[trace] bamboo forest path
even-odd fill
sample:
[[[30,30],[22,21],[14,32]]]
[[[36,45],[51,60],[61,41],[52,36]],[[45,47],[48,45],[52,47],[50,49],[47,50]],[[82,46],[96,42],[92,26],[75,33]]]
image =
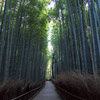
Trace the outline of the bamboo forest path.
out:
[[[44,88],[43,89],[33,100],[61,100],[61,99],[57,93],[54,86],[51,81],[47,81]]]
[[[100,0],[0,0],[0,100],[29,100],[30,97],[34,100],[60,100],[60,96],[56,93],[58,92],[66,100],[85,100],[100,100]],[[51,81],[47,81],[44,88],[42,88],[46,79],[51,79],[55,85],[54,86]],[[36,96],[33,99],[32,96]],[[82,98],[84,99],[79,99]]]

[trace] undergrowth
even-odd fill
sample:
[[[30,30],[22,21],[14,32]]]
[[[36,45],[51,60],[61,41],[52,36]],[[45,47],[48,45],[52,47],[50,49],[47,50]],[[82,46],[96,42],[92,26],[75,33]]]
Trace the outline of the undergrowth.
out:
[[[11,80],[10,79],[8,80],[1,85],[0,88],[0,100],[10,100],[20,95],[30,91],[38,87],[42,84],[43,84],[44,80],[43,82],[35,83],[29,82],[24,85],[26,86],[23,86],[23,82],[22,81],[18,81],[17,79],[17,81]],[[31,92],[33,93],[26,96],[28,97],[25,97],[19,100],[28,100],[28,98],[29,98],[36,93],[39,89],[37,90],[33,92]]]
[[[53,83],[55,84],[56,88],[61,94],[64,98],[66,100],[85,100],[83,99],[88,100],[100,100],[100,80],[99,76],[96,80],[96,82],[94,77],[95,76],[91,75],[82,74],[78,72],[70,72],[70,73],[58,75],[56,79],[52,79]]]

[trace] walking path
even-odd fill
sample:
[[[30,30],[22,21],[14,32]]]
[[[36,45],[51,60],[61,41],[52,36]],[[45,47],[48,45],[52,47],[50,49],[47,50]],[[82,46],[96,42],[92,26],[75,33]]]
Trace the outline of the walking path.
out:
[[[55,90],[55,88],[51,81],[47,81],[45,86],[44,89],[32,100],[61,100],[61,99]]]

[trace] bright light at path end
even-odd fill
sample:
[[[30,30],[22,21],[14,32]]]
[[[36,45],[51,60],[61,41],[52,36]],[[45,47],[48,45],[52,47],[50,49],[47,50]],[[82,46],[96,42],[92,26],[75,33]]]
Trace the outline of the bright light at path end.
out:
[[[88,3],[87,2],[86,7],[88,7]]]
[[[50,41],[49,43],[48,41],[48,48],[50,52],[54,49],[53,48]]]
[[[48,42],[49,40],[48,45],[49,52],[51,52],[53,49],[53,45],[52,47],[51,41],[52,31],[51,33],[52,29],[52,21],[51,21],[49,26],[48,37]]]
[[[51,8],[54,8],[55,4],[55,2],[51,1],[51,2],[48,6],[49,10]]]

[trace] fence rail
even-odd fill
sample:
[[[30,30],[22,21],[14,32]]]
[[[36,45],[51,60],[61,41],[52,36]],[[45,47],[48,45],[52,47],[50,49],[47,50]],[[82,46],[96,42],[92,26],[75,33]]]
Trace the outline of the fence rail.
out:
[[[79,100],[87,100],[83,98],[75,95],[71,93],[66,90],[63,89],[58,86],[55,86],[57,90],[57,91],[61,96],[64,100],[66,100],[59,90],[59,89],[64,92],[71,96],[72,97]]]
[[[12,99],[13,100],[18,100],[25,97],[26,96],[27,96],[33,92],[39,89],[40,90],[42,87],[43,89],[43,87],[45,83],[42,84],[42,85],[32,90],[21,95]],[[31,96],[32,99],[39,91],[37,91],[34,95]]]

